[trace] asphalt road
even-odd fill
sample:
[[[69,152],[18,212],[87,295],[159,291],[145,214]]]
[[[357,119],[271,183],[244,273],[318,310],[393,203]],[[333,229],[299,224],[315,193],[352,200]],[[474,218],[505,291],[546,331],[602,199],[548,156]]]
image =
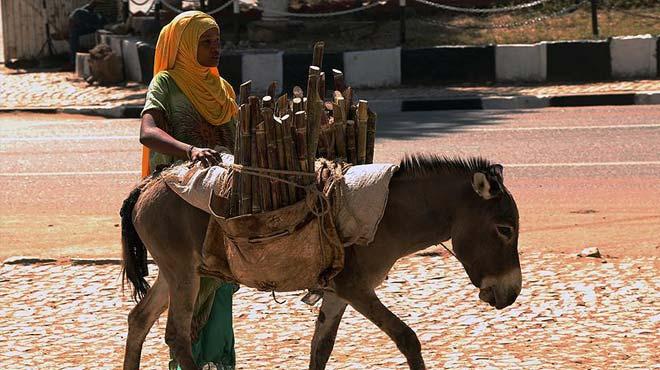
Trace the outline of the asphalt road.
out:
[[[573,253],[593,245],[609,256],[658,256],[660,252],[660,110],[657,105],[620,107],[556,108],[521,111],[461,111],[400,113],[379,117],[375,161],[397,163],[403,155],[418,152],[429,152],[453,156],[483,156],[505,166],[505,183],[517,200],[521,216],[520,251]],[[13,255],[105,257],[119,255],[119,206],[139,177],[140,147],[137,138],[139,121],[134,119],[111,120],[84,116],[21,114],[1,114],[0,119],[0,167],[2,207],[0,211],[0,260]]]

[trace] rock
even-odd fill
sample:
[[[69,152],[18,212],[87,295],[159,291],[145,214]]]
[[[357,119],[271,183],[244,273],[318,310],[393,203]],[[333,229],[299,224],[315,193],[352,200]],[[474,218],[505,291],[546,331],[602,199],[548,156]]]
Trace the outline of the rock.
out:
[[[590,247],[582,250],[578,255],[580,257],[585,257],[602,258],[602,257],[598,248],[594,247]]]

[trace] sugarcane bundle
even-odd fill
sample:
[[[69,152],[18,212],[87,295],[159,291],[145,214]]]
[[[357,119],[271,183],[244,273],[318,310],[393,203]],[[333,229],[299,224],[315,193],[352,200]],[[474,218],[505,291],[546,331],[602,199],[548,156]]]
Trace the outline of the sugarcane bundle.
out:
[[[331,101],[326,101],[326,76],[321,72],[324,43],[316,43],[314,50],[313,64],[309,68],[306,90],[298,86],[293,87],[291,100],[286,93],[276,98],[276,82],[270,83],[266,96],[260,97],[250,94],[251,80],[241,85],[235,145],[235,163],[251,170],[247,174],[237,170],[232,179],[232,190],[230,209],[231,216],[270,211],[299,202],[305,197],[304,187],[314,182],[314,171],[316,159],[321,158],[354,164],[373,163],[375,137],[376,115],[368,107],[368,102],[363,99],[354,104],[353,90],[345,83],[343,73],[336,69],[332,71],[333,92]],[[255,174],[254,169],[263,175]]]

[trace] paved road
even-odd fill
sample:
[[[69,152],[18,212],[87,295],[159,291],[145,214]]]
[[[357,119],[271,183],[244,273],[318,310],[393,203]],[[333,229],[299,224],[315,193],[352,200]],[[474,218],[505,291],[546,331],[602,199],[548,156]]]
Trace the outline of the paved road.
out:
[[[660,363],[658,331],[660,327],[660,282],[658,275],[659,258],[652,257],[624,258],[608,260],[582,259],[574,256],[543,253],[524,253],[521,257],[524,284],[521,295],[513,306],[499,312],[478,301],[477,294],[458,262],[446,256],[412,256],[399,262],[378,293],[384,303],[416,331],[429,369],[651,369]],[[68,264],[45,264],[41,265],[0,265],[0,368],[9,369],[117,369],[121,364],[126,333],[126,316],[133,304],[119,292],[119,266],[72,266]],[[278,294],[278,299],[287,301],[282,305],[275,303],[269,294],[241,288],[233,300],[238,370],[304,369],[308,360],[309,346],[318,308],[305,306],[295,294]],[[405,369],[405,360],[387,336],[349,307],[341,325],[329,369]],[[166,319],[161,319],[148,336],[143,352],[143,369],[165,369],[168,352],[163,340]]]
[[[660,110],[655,106],[634,106],[630,107],[599,107],[518,111],[464,111],[399,113],[380,118],[375,161],[397,162],[405,153],[424,152],[463,156],[480,155],[505,165],[505,182],[517,199],[521,213],[521,250],[572,252],[587,246],[596,246],[609,255],[658,255],[660,246],[660,163]],[[81,116],[0,114],[0,176],[4,185],[0,195],[4,206],[0,212],[0,259],[11,255],[86,256],[105,256],[118,254],[118,210],[122,200],[138,179],[140,148],[137,140],[138,124],[137,120],[110,120]]]
[[[605,107],[511,112],[443,112],[392,115],[380,121],[377,161],[397,161],[405,152],[428,151],[451,155],[483,155],[505,165],[505,181],[516,197],[521,211],[521,262],[523,270],[523,290],[516,304],[498,312],[477,301],[477,294],[458,263],[444,254],[414,255],[399,262],[379,292],[384,302],[418,333],[429,368],[564,369],[652,368],[660,363],[660,321],[659,234],[660,206],[660,111],[653,107]],[[0,257],[18,254],[50,256],[113,256],[118,250],[117,210],[122,199],[136,181],[139,156],[136,120],[108,120],[69,116],[0,115],[0,174],[3,183],[0,216]],[[126,314],[133,305],[120,294],[117,265],[74,265],[64,262],[50,264],[2,265],[0,273],[0,368],[114,369],[120,365],[126,331]],[[235,298],[235,323],[239,369],[304,369],[317,308],[304,307],[295,294],[278,295],[287,302],[279,306],[269,295],[242,288]],[[349,308],[342,324],[329,369],[404,369],[404,359],[385,335]],[[167,354],[163,338],[165,320],[160,320],[149,335],[143,355],[145,369],[163,368]],[[605,259],[579,258],[573,253],[585,246],[598,246],[607,255]]]

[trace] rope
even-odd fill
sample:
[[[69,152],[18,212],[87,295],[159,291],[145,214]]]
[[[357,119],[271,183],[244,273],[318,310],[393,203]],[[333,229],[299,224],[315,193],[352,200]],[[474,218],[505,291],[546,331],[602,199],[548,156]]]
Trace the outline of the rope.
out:
[[[660,20],[660,17],[649,14],[641,14],[623,9],[616,9],[619,11],[625,14],[630,15],[635,17],[651,19],[658,20]]]
[[[447,252],[448,252],[458,260],[457,256],[455,255],[453,251],[448,248],[443,242],[440,242],[440,243],[444,248]]]
[[[142,2],[140,2],[136,0],[129,0],[131,3],[137,6],[142,6],[147,4],[147,3],[152,0],[145,0]],[[155,0],[154,0],[154,4],[155,2]]]
[[[540,22],[552,18],[558,17],[574,11],[583,5],[589,2],[589,0],[582,0],[581,2],[562,9],[556,12],[523,21],[504,24],[484,25],[478,25],[460,26],[434,21],[425,23],[429,23],[452,29],[493,29],[512,28],[524,26]]]
[[[161,4],[162,4],[167,8],[172,11],[176,13],[182,13],[183,11],[184,10],[175,7],[170,4],[165,0],[160,0]]]
[[[317,217],[323,218],[331,209],[331,204],[328,196],[338,182],[342,179],[342,175],[337,175],[336,170],[329,180],[329,185],[326,185],[324,192],[318,190],[315,183],[305,185],[301,185],[295,182],[274,176],[268,175],[267,173],[295,176],[307,176],[316,177],[316,173],[311,173],[298,171],[282,170],[277,170],[265,168],[251,167],[243,165],[224,163],[219,163],[218,166],[243,174],[266,178],[275,181],[285,183],[304,190],[306,194],[316,196],[316,202],[310,205],[308,197],[306,197],[306,202],[309,210]],[[315,204],[320,204],[321,210],[317,210]]]
[[[211,11],[206,12],[206,14],[211,15],[212,15],[221,11],[225,9],[234,3],[234,0],[228,0],[226,3]]]
[[[429,6],[451,11],[468,13],[479,14],[495,13],[516,11],[537,6],[545,3],[551,0],[538,0],[527,3],[512,6],[497,8],[469,8],[457,7],[441,4],[426,0],[413,0]]]
[[[221,11],[233,4],[233,0],[228,0],[226,3],[213,10],[209,11],[204,12],[209,15],[212,15]],[[172,11],[176,13],[181,13],[185,11],[186,10],[180,9],[178,8],[170,4],[169,4],[167,0],[160,0],[161,4],[162,4],[167,8]],[[130,0],[133,1],[135,0]]]
[[[367,10],[373,8],[377,6],[385,5],[387,1],[378,1],[373,3],[355,8],[341,11],[322,13],[293,13],[285,11],[269,10],[270,13],[277,15],[293,17],[306,18],[315,18],[330,17],[349,14]],[[265,11],[263,7],[257,6],[257,10]]]

